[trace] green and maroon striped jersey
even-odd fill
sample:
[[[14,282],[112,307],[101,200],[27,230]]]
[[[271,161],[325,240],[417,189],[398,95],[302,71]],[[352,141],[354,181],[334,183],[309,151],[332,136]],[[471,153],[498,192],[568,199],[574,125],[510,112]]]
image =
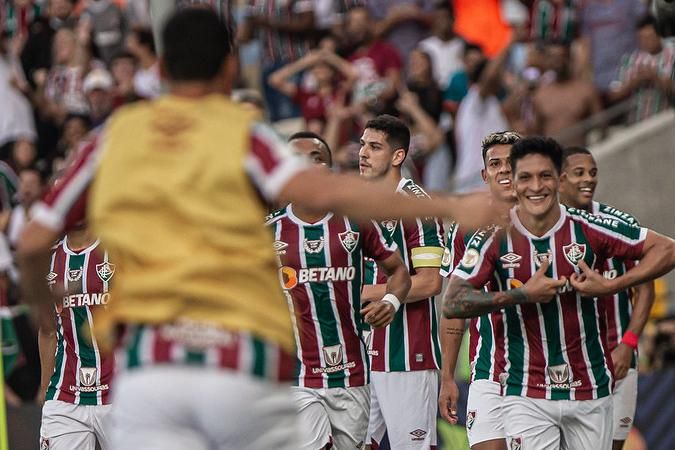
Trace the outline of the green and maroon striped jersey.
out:
[[[316,223],[307,223],[295,215],[290,205],[272,215],[268,222],[274,233],[274,247],[280,262],[279,277],[295,320],[294,330],[297,347],[297,356],[300,363],[296,381],[299,386],[313,388],[352,387],[368,384],[368,362],[366,348],[361,338],[362,318],[360,312],[364,257],[380,261],[390,257],[396,250],[395,245],[389,243],[377,225],[371,222],[360,224],[344,217],[329,214]]]
[[[369,352],[372,370],[385,372],[439,369],[441,360],[437,313],[435,297],[402,304],[393,321],[387,327],[373,330],[364,330],[364,336],[369,344]],[[444,249],[443,227],[440,220],[433,218],[425,218],[409,222],[398,220],[389,220],[380,222],[380,227],[385,237],[397,245],[402,258],[412,276],[421,268],[440,268]],[[424,190],[411,180],[402,178],[396,190],[400,194],[421,198],[428,197]],[[386,278],[372,261],[366,261],[366,284],[385,283]]]
[[[607,339],[610,351],[612,351],[617,347],[628,328],[632,312],[633,292],[632,288],[604,298],[607,318]],[[619,219],[629,225],[634,226],[639,226],[638,220],[633,216],[608,205],[593,201],[593,214],[603,217]],[[603,277],[611,279],[621,276],[635,265],[635,261],[626,260],[619,258],[613,257],[607,259],[603,267]],[[637,367],[637,349],[633,354],[631,365],[632,369]]]
[[[68,294],[56,305],[57,341],[55,360],[55,368],[46,395],[46,400],[59,400],[69,403],[85,405],[101,405],[110,403],[110,383],[112,378],[114,365],[113,357],[101,353],[92,332],[94,324],[93,315],[97,309],[106,307],[110,299],[109,284],[115,272],[115,265],[109,261],[107,252],[99,248],[99,241],[80,251],[75,251],[70,248],[66,237],[56,246],[51,258],[50,271],[46,278],[49,285]]]
[[[535,398],[581,400],[605,397],[611,392],[610,352],[606,341],[606,322],[604,302],[595,298],[582,297],[567,284],[550,303],[518,305],[504,309],[506,369],[506,395],[522,395]],[[548,232],[538,237],[527,231],[520,221],[515,208],[511,211],[511,224],[508,228],[476,232],[470,240],[462,260],[453,274],[464,279],[477,288],[482,288],[494,275],[500,291],[522,286],[534,274],[544,257],[550,261],[547,276],[557,279],[581,272],[577,265],[582,259],[592,268],[599,267],[606,258],[613,256],[631,260],[638,259],[641,254],[647,232],[644,228],[629,226],[615,218],[604,218],[560,205],[560,219]]]

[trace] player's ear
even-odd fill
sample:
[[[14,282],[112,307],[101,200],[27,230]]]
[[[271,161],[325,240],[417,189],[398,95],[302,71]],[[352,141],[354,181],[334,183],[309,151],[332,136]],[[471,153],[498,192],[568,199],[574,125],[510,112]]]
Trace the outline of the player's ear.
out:
[[[481,169],[481,176],[484,182],[487,184],[488,180],[487,179],[487,174],[485,169]]]
[[[394,151],[392,157],[392,165],[396,167],[398,167],[402,165],[406,157],[406,152],[404,149],[400,148]]]

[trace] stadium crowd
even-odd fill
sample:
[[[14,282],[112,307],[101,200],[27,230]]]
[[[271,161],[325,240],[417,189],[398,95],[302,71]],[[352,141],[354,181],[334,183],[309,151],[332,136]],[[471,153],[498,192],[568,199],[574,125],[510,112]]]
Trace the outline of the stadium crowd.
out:
[[[553,136],[564,146],[584,146],[607,135],[610,127],[636,123],[673,106],[675,95],[675,42],[663,37],[650,2],[641,0],[338,0],[177,0],[180,7],[212,7],[231,27],[239,64],[232,98],[262,112],[280,133],[289,136],[301,130],[317,134],[331,150],[334,169],[341,172],[358,171],[362,132],[371,119],[386,114],[400,118],[410,129],[410,146],[402,174],[428,191],[467,192],[483,189],[481,143],[489,134],[510,129],[521,134]],[[121,106],[158,97],[162,91],[156,40],[148,0],[0,0],[0,228],[0,285],[7,400],[11,405],[44,400],[35,328],[21,304],[13,252],[33,206],[70,163],[84,139]],[[658,336],[646,344],[640,370],[672,364],[673,338],[672,320],[653,325]],[[621,103],[620,114],[608,115],[602,112]]]

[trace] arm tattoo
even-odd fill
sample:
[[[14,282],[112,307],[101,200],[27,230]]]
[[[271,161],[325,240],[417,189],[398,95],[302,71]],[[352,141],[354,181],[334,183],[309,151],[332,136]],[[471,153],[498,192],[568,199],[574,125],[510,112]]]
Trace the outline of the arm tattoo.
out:
[[[466,280],[454,279],[449,289],[444,301],[443,310],[444,317],[449,318],[467,318],[480,316],[500,309],[504,307],[527,302],[527,297],[524,290],[521,288],[497,292],[486,292],[482,290],[476,290]]]
[[[451,335],[463,337],[465,330],[463,329],[449,327],[445,330],[447,335]]]

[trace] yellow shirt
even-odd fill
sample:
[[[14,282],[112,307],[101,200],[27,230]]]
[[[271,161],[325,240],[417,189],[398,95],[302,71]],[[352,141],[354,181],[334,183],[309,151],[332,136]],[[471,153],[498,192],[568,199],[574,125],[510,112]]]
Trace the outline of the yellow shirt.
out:
[[[292,351],[293,342],[291,323],[287,305],[280,288],[270,232],[264,228],[265,209],[259,195],[274,199],[287,181],[305,166],[299,158],[291,156],[285,144],[267,127],[256,122],[255,115],[218,94],[196,99],[167,96],[151,102],[142,102],[122,109],[109,120],[99,140],[98,170],[91,189],[87,211],[92,228],[105,244],[117,266],[107,323],[168,323],[179,318],[212,323],[234,331],[245,331]]]

